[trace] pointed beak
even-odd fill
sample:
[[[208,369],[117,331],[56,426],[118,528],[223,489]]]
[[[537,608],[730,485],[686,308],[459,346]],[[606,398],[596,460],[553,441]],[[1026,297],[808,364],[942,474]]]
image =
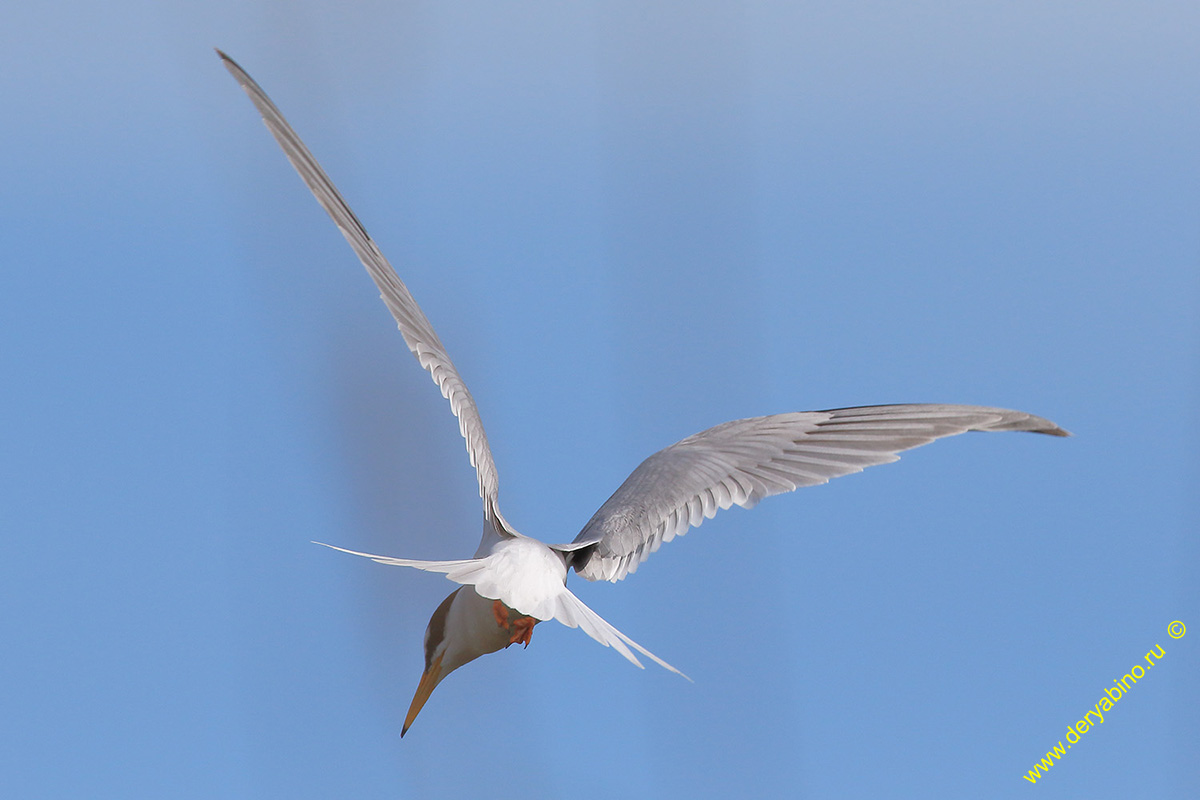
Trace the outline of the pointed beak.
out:
[[[422,675],[407,714],[401,734],[402,739],[409,728],[442,678],[442,658],[440,654]]]

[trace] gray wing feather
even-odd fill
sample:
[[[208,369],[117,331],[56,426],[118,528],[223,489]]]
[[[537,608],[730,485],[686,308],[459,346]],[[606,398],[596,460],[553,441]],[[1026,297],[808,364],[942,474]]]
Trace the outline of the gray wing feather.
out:
[[[814,485],[876,465],[897,461],[899,452],[967,431],[1028,431],[1066,437],[1067,432],[1047,420],[1022,412],[978,406],[925,404],[862,407],[782,414],[731,421],[695,434],[648,457],[609,498],[564,551],[574,551],[573,564],[580,575],[590,580],[620,581],[663,544],[734,504],[749,509],[764,497]]]
[[[321,167],[278,109],[253,79],[234,61],[218,49],[225,66],[243,88],[262,116],[264,122],[297,172],[340,230],[365,267],[381,293],[381,297],[394,317],[406,343],[422,367],[429,372],[457,418],[471,463],[476,470],[486,517],[498,522],[500,527],[510,532],[496,508],[498,481],[496,469],[476,404],[430,323],[406,287]]]

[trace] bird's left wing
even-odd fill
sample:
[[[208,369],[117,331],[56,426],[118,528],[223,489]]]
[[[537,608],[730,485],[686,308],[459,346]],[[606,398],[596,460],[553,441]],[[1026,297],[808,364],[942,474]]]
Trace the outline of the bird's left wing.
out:
[[[608,499],[570,545],[555,546],[585,579],[617,581],[636,570],[660,545],[735,504],[749,509],[764,497],[824,483],[835,477],[862,471],[865,467],[896,461],[899,452],[967,431],[1028,431],[1066,437],[1067,432],[1045,419],[1022,412],[990,407],[931,404],[875,406],[791,413],[732,421],[695,434],[648,457]]]
[[[423,368],[429,371],[456,416],[472,465],[476,470],[486,518],[507,535],[515,535],[497,509],[498,476],[476,404],[429,321],[407,288],[314,157],[275,105],[256,82],[235,62],[221,51],[217,51],[225,66],[243,88],[262,116],[264,122],[297,172],[340,230],[367,270],[396,321],[406,343]]]

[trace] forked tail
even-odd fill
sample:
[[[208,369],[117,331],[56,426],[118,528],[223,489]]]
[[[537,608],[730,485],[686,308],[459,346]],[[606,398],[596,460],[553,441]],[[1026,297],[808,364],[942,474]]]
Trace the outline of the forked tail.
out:
[[[641,663],[626,646],[627,645],[666,669],[683,677],[691,682],[691,678],[649,651],[618,630],[592,610],[564,586],[562,593],[558,598],[555,619],[569,627],[578,627],[599,643],[607,647],[611,646],[639,668],[644,668]]]
[[[611,647],[639,668],[645,668],[630,648],[665,668],[691,681],[689,677],[649,651],[615,628],[586,605],[563,585],[560,592],[554,597],[553,618],[568,627],[580,629],[603,646]],[[313,542],[339,551],[367,558],[382,564],[408,567],[444,574],[451,581],[477,589],[482,580],[494,585],[490,557],[441,561],[431,561],[390,557],[355,551],[319,542]],[[491,597],[492,592],[480,592],[486,599],[498,599],[507,602],[504,597]]]

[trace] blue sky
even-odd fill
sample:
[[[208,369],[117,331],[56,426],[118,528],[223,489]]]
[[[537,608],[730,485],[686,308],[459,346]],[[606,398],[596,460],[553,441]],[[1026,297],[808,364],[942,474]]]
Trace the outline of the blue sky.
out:
[[[196,3],[28,4],[7,9],[0,31],[0,331],[0,525],[7,548],[0,566],[0,785],[20,797],[813,797],[1193,797],[1200,791],[1200,551],[1196,545],[1200,380],[1200,13],[1193,2],[1047,3]],[[568,541],[642,457],[725,419],[785,411],[892,402],[973,402],[1038,412],[1076,433],[1074,438],[971,434],[911,452],[898,463],[721,515],[668,546],[619,586],[570,583],[587,604],[696,681],[633,667],[575,630],[539,625],[531,646],[472,662],[440,686],[403,743],[397,734],[422,667],[421,638],[430,613],[452,587],[439,577],[379,566],[310,545],[310,539],[419,559],[469,556],[481,528],[474,476],[443,399],[411,358],[368,279],[211,51],[217,45],[241,62],[286,112],[423,305],[479,403],[497,461],[505,516],[529,536]],[[1021,777],[1155,644],[1167,656],[1033,787]],[[1182,640],[1166,635],[1172,619],[1193,626]]]

